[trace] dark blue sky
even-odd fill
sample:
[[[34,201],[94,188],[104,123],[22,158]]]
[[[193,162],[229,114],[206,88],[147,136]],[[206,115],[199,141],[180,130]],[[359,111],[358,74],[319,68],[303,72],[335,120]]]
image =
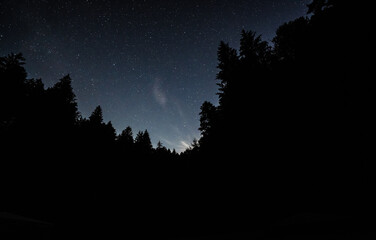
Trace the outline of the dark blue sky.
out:
[[[11,52],[22,52],[26,60],[26,68],[29,78],[41,78],[46,87],[50,87],[63,76],[69,73],[72,78],[79,109],[83,117],[88,117],[97,105],[102,106],[105,121],[111,121],[118,133],[130,125],[135,135],[140,130],[148,129],[154,146],[159,140],[167,147],[180,152],[190,144],[194,138],[199,138],[199,113],[201,104],[206,100],[217,104],[217,89],[216,82],[217,48],[220,41],[229,42],[232,47],[238,48],[241,29],[252,30],[262,35],[264,40],[272,40],[278,25],[306,14],[306,5],[311,0],[141,0],[118,0],[114,1],[94,0],[0,0],[0,55],[4,56]]]

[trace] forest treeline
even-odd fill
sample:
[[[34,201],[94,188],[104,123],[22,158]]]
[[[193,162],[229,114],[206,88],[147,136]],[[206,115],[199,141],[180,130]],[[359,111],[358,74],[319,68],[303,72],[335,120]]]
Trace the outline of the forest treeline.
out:
[[[219,103],[217,107],[208,101],[201,105],[200,124],[201,137],[185,154],[199,160],[196,168],[203,168],[210,172],[226,183],[232,182],[230,188],[239,187],[239,192],[251,186],[266,195],[258,199],[270,200],[279,198],[284,195],[288,197],[270,205],[285,204],[297,209],[303,208],[318,211],[341,209],[347,204],[348,195],[365,197],[375,183],[374,171],[375,167],[373,148],[375,131],[375,118],[373,113],[375,108],[375,85],[371,72],[371,63],[367,57],[372,43],[367,28],[369,22],[365,6],[351,1],[317,0],[308,5],[307,17],[302,17],[283,24],[276,30],[276,35],[270,43],[262,40],[262,36],[252,31],[241,31],[240,49],[234,49],[227,43],[221,42],[218,48],[218,70],[217,79]],[[357,18],[349,16],[349,13],[360,13]],[[347,207],[348,211],[353,211],[352,207]]]
[[[111,123],[104,123],[100,105],[95,109],[89,118],[83,118],[79,114],[69,75],[62,78],[52,87],[45,89],[40,79],[28,79],[23,65],[25,60],[21,54],[11,54],[0,59],[2,169],[7,169],[5,210],[18,212],[57,222],[79,216],[89,222],[83,226],[77,221],[72,221],[71,225],[81,228],[103,225],[119,226],[126,221],[129,229],[147,228],[151,231],[193,232],[214,229],[257,229],[283,216],[302,211],[360,214],[374,210],[371,197],[375,184],[374,140],[375,130],[375,86],[369,58],[369,48],[373,46],[365,16],[349,17],[349,12],[360,13],[367,7],[350,1],[326,0],[314,0],[308,6],[307,16],[280,25],[272,42],[265,41],[256,32],[242,30],[240,38],[240,49],[235,49],[225,42],[219,44],[217,81],[219,102],[217,106],[207,101],[202,104],[200,114],[200,139],[194,140],[191,147],[180,154],[165,148],[160,141],[154,149],[147,130],[138,132],[134,137],[130,126],[117,135]]]
[[[112,151],[124,151],[131,155],[137,153],[143,155],[158,154],[162,155],[167,154],[172,157],[178,154],[174,151],[167,150],[159,141],[155,150],[153,148],[148,131],[140,131],[134,136],[132,129],[129,125],[118,136],[111,122],[104,123],[101,106],[97,106],[88,118],[83,118],[78,111],[77,100],[71,85],[72,81],[69,75],[64,76],[53,86],[46,89],[41,79],[27,79],[26,71],[24,67],[25,61],[21,53],[13,54],[0,58],[2,83],[1,92],[1,139],[6,149],[24,149],[29,152],[39,155],[40,151],[53,152],[59,151],[63,153],[70,152],[91,152],[90,149],[95,149],[95,154],[108,154]]]

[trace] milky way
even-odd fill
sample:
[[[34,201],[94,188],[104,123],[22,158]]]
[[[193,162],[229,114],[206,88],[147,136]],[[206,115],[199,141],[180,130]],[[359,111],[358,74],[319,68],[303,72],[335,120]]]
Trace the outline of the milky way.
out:
[[[166,0],[109,1],[89,0],[84,1],[40,0],[1,0],[0,5],[0,55],[4,56],[11,52],[22,52],[26,60],[26,68],[29,78],[41,78],[46,87],[50,87],[63,76],[69,73],[72,78],[79,109],[83,117],[88,117],[97,105],[101,105],[105,121],[111,121],[118,133],[128,126],[132,127],[134,133],[148,129],[154,146],[159,140],[167,147],[180,152],[190,144],[194,138],[199,138],[199,113],[201,105],[205,100],[217,104],[216,67],[217,44],[222,40],[236,48],[239,44],[240,33],[242,29],[253,30],[262,35],[264,40],[271,41],[278,26],[285,22],[305,15],[307,0],[192,0],[188,1]]]

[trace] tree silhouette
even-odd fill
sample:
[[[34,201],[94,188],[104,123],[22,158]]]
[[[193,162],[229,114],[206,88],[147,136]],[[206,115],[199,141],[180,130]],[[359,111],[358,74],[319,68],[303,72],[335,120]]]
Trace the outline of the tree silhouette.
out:
[[[167,149],[161,142],[162,141],[158,141],[157,146],[155,150],[155,156],[156,160],[161,161],[163,161],[168,162],[173,156],[170,150]]]
[[[215,124],[214,121],[216,121],[216,114],[217,110],[215,106],[211,103],[207,101],[205,101],[202,105],[200,109],[201,109],[200,116],[200,126],[199,130],[200,130],[203,137],[205,137],[209,135],[213,129]]]
[[[164,149],[165,149],[165,148],[161,142],[162,141],[158,141],[156,150],[160,151]]]
[[[269,63],[270,48],[267,42],[262,40],[260,35],[256,36],[256,32],[242,30],[241,34],[240,45],[240,52],[239,50],[240,57],[243,63],[249,67],[247,68],[252,68],[261,67],[260,65]]]
[[[97,106],[92,113],[89,118],[90,123],[94,125],[97,125],[98,126],[103,124],[103,115],[102,108],[99,106]]]
[[[152,146],[152,145],[149,134],[147,130],[143,131],[139,131],[136,136],[135,139],[135,146],[137,150],[138,153],[142,155],[141,156],[145,157],[145,155],[150,155],[153,147]]]
[[[0,57],[0,69],[2,76],[3,84],[9,84],[9,86],[17,87],[20,89],[15,89],[13,90],[18,90],[22,89],[21,85],[25,82],[27,75],[26,71],[23,66],[25,63],[25,59],[21,53],[16,54],[12,53],[4,57]]]
[[[2,127],[8,126],[14,124],[20,113],[24,108],[23,105],[25,102],[26,89],[25,88],[25,83],[27,75],[25,70],[23,66],[25,64],[24,59],[21,53],[17,54],[12,53],[5,57],[0,57],[0,75],[1,83],[0,93],[1,119],[0,119]]]
[[[198,149],[200,147],[199,142],[195,137],[192,142],[192,146],[191,144],[192,149]]]
[[[325,8],[327,8],[331,7],[338,1],[332,0],[314,0],[309,4],[307,5],[308,9],[307,13],[309,14],[312,13],[316,15],[320,14],[323,10],[324,12]]]
[[[233,95],[234,81],[236,81],[236,74],[238,70],[238,58],[236,50],[230,47],[228,43],[221,42],[218,49],[218,63],[217,68],[220,69],[216,77],[220,82],[216,84],[219,86],[219,92],[218,92],[220,107],[225,108],[230,105],[229,100],[232,98],[227,95]]]
[[[118,135],[117,138],[118,147],[125,152],[129,152],[133,151],[134,145],[134,141],[132,128],[129,126],[121,132],[122,133]]]
[[[103,147],[103,154],[110,154],[110,152],[105,152],[111,149],[107,149],[115,143],[116,133],[110,120],[107,124],[103,122],[103,114],[101,106],[97,106],[94,110],[90,116],[88,120],[84,121],[84,125],[87,129],[87,136],[88,136],[87,140],[90,144],[99,148]]]
[[[375,131],[369,121],[374,118],[367,109],[373,109],[372,84],[364,74],[369,63],[361,60],[366,59],[363,39],[359,35],[347,33],[356,22],[360,27],[367,23],[361,18],[353,20],[346,19],[346,11],[350,11],[351,4],[345,1],[318,1],[311,2],[308,11],[311,17],[302,17],[284,24],[278,28],[272,47],[253,31],[241,31],[239,54],[227,44],[220,42],[218,49],[218,86],[219,103],[217,107],[207,102],[201,106],[200,125],[201,136],[199,150],[202,162],[209,162],[209,170],[221,165],[227,166],[225,171],[228,175],[247,178],[240,186],[252,179],[259,179],[265,188],[280,190],[285,185],[285,193],[297,197],[297,192],[319,196],[325,194],[332,199],[339,199],[347,191],[346,186],[354,186],[363,178],[354,172],[363,172],[362,161],[356,161],[363,146],[368,146],[370,133]],[[192,151],[188,150],[186,154],[192,156]],[[220,159],[232,159],[222,163]],[[352,172],[351,177],[343,172]],[[232,170],[238,174],[231,175]],[[337,195],[329,189],[334,189]],[[367,161],[368,166],[373,165]],[[322,209],[328,209],[321,205]]]
[[[80,212],[89,212],[88,209],[96,205],[97,215],[92,218],[87,215],[85,225],[96,224],[106,224],[101,218],[106,216],[104,209],[109,206],[118,211],[120,201],[125,200],[120,190],[128,180],[141,176],[144,180],[136,184],[134,189],[141,188],[158,172],[164,172],[167,177],[173,166],[180,170],[178,162],[168,165],[171,161],[179,156],[176,151],[172,152],[160,143],[154,151],[148,130],[140,131],[134,140],[132,130],[129,126],[118,137],[111,122],[104,123],[102,107],[97,106],[88,118],[83,118],[78,111],[76,98],[72,88],[72,81],[69,74],[55,83],[52,87],[45,89],[41,79],[28,79],[24,67],[24,59],[21,54],[11,54],[0,59],[0,107],[0,137],[2,153],[0,168],[7,171],[1,176],[5,178],[0,210],[14,212],[44,220],[58,223],[74,221],[68,219]],[[154,180],[153,184],[157,184],[160,180]]]
[[[58,131],[60,128],[62,135],[67,130],[71,129],[75,125],[79,115],[77,105],[76,98],[71,85],[72,81],[69,75],[67,75],[62,78],[52,87],[46,90],[47,100],[47,106],[49,114],[50,123],[54,125]]]

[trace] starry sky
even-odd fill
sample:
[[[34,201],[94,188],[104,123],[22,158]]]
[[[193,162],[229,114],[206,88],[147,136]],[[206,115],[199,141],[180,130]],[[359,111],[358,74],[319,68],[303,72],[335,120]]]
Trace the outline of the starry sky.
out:
[[[105,122],[111,121],[118,134],[128,126],[132,127],[135,136],[138,131],[148,129],[154,147],[159,140],[168,148],[181,152],[192,142],[193,138],[199,139],[200,135],[198,130],[200,106],[205,100],[217,104],[217,87],[216,82],[217,48],[220,41],[229,42],[232,47],[238,48],[241,29],[252,30],[263,36],[263,40],[271,41],[274,36],[277,27],[286,22],[306,14],[306,6],[311,0],[112,0],[0,0],[0,55],[22,52],[27,61],[25,66],[29,78],[41,78],[46,88],[50,87],[66,74],[70,74],[80,113],[84,117],[88,117],[97,105],[101,105]]]

